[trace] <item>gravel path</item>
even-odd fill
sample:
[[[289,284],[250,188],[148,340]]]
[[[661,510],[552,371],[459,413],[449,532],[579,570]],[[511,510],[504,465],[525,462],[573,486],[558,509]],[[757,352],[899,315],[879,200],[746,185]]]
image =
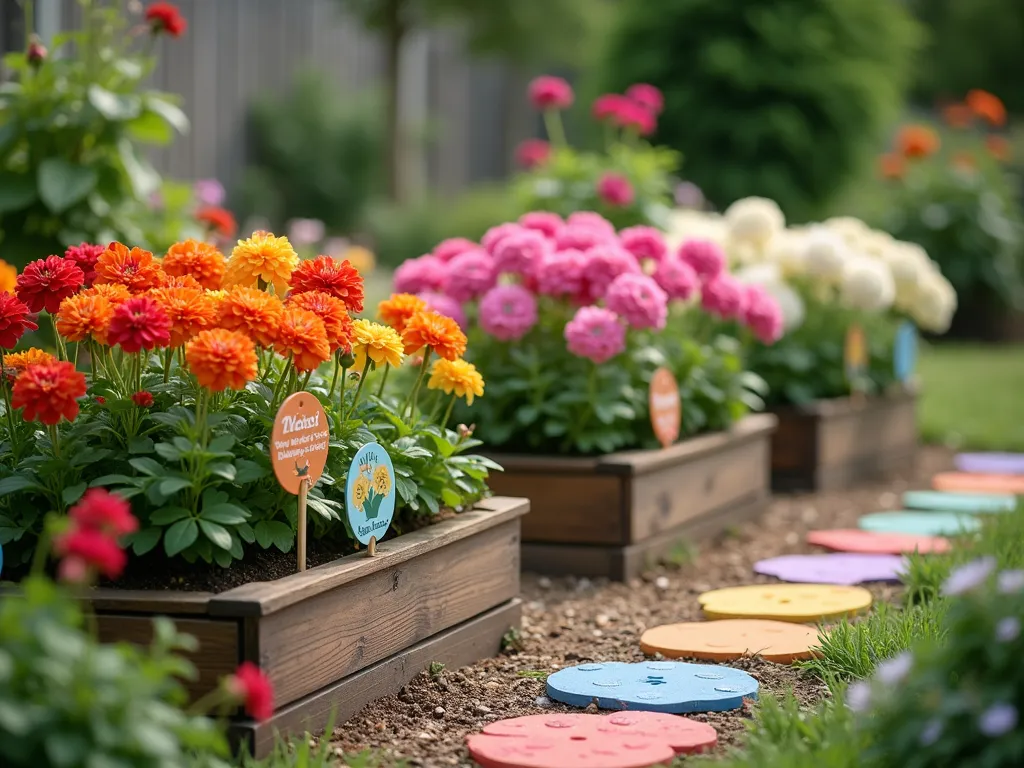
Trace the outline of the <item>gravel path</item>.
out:
[[[898,508],[902,490],[927,487],[931,475],[951,465],[951,453],[940,448],[923,449],[915,472],[887,483],[847,492],[777,496],[762,519],[703,546],[691,563],[676,569],[662,569],[626,584],[570,578],[556,579],[523,575],[524,614],[520,649],[460,670],[444,670],[437,674],[422,673],[396,696],[379,700],[333,734],[335,751],[357,751],[370,747],[404,758],[410,766],[473,766],[464,744],[466,735],[477,731],[488,721],[544,712],[577,711],[544,698],[544,676],[562,667],[586,661],[640,661],[645,658],[637,643],[644,629],[666,623],[701,619],[697,595],[712,588],[774,582],[773,578],[753,575],[752,563],[776,555],[814,551],[802,542],[808,530],[832,527],[855,527],[860,514]],[[792,668],[753,658],[728,664],[757,677],[763,692],[780,693],[790,688],[807,704],[825,695],[824,685]],[[716,726],[720,745],[733,744],[744,728],[745,710],[690,716]],[[880,586],[870,588],[877,599],[893,599],[900,587]]]

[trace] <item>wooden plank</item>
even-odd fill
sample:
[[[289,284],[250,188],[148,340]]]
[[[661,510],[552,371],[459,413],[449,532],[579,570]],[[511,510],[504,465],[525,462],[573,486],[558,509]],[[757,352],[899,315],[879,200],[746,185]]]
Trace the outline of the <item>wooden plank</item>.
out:
[[[122,590],[105,588],[91,590],[84,595],[95,611],[105,611],[123,613],[141,613],[166,615],[173,618],[182,615],[206,615],[209,601],[213,594],[208,592],[190,592],[171,590]]]
[[[251,720],[231,723],[231,735],[235,743],[246,742],[259,758],[265,757],[273,748],[275,732],[301,736],[304,732],[319,733],[334,713],[334,725],[341,725],[371,703],[384,696],[393,695],[433,662],[441,663],[450,669],[457,669],[500,653],[503,638],[510,628],[519,626],[521,618],[521,600],[512,599],[456,626],[434,635],[355,674],[351,675],[277,711],[272,719],[259,725]]]
[[[550,474],[563,474],[568,473],[591,474],[596,472],[600,462],[600,457],[564,457],[556,455],[536,455],[488,453],[488,456],[501,465],[506,471],[543,473]],[[493,475],[491,479],[499,475]]]
[[[396,566],[520,517],[529,511],[529,501],[523,498],[493,497],[486,503],[446,521],[406,534],[377,546],[377,556],[371,558],[360,552],[299,573],[270,582],[254,582],[222,593],[210,599],[210,615],[239,617],[257,615],[267,616],[325,592]]]
[[[891,401],[881,398],[866,401],[860,408],[854,408],[834,418],[824,418],[819,421],[818,453],[817,460],[820,465],[831,466],[873,455],[880,450],[908,444],[916,439],[916,415],[914,402],[903,399]]]
[[[778,429],[772,434],[771,451],[771,464],[773,472],[798,471],[806,471],[815,464],[817,455],[818,417],[792,408],[782,408],[774,412],[778,418]]]
[[[339,584],[305,600],[263,616],[259,623],[259,663],[274,684],[276,706],[286,705],[518,595],[520,560],[519,519],[515,516],[500,525],[422,552],[416,558],[365,574],[357,580]]]

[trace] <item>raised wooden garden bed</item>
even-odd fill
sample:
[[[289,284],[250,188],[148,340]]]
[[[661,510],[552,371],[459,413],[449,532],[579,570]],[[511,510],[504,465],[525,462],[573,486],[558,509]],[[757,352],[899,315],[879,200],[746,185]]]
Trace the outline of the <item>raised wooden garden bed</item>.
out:
[[[729,431],[692,438],[662,450],[620,452],[592,458],[535,457],[508,455],[493,456],[506,470],[488,478],[494,493],[529,496],[532,510],[523,520],[523,569],[545,573],[608,577],[619,580],[630,579],[696,540],[709,537],[732,525],[758,516],[769,497],[769,439],[777,421],[773,415],[764,414],[745,417]]]
[[[245,660],[257,663],[269,676],[275,688],[275,716],[261,725],[241,718],[232,723],[233,736],[248,740],[257,757],[266,754],[273,743],[273,731],[294,732],[323,727],[333,712],[339,725],[375,699],[394,693],[433,661],[455,668],[497,653],[507,632],[519,623],[520,521],[530,508],[523,498],[490,498],[456,517],[377,545],[375,558],[360,553],[274,581],[252,583],[217,594],[205,593],[98,590],[92,598],[103,641],[149,642],[154,615],[173,618],[180,630],[196,636],[200,648],[190,656],[200,675],[190,688],[193,697],[204,694]]]
[[[879,397],[862,399],[844,398],[818,401],[803,407],[792,407],[775,410],[780,424],[772,439],[772,487],[776,490],[838,490],[912,468],[918,448],[916,413],[917,394],[908,390]]]

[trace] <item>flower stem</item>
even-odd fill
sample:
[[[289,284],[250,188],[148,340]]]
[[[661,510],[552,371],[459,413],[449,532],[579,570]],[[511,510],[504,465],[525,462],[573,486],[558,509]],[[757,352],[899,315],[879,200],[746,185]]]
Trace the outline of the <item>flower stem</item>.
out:
[[[383,393],[386,381],[391,367],[389,364],[385,363],[385,367],[381,381],[376,396],[381,399]]]
[[[12,454],[14,459],[14,464],[17,465],[19,460],[19,448],[16,431],[16,424],[14,418],[13,409],[11,403],[11,395],[6,376],[0,369],[0,388],[2,388],[2,394],[4,403]]]
[[[55,315],[48,313],[50,317],[53,328],[54,337],[59,359],[66,361],[69,359],[63,340],[57,329]]]
[[[163,381],[166,384],[169,380],[169,376],[172,360],[173,362],[174,348],[168,347],[165,354],[164,364]]]
[[[340,350],[335,352],[334,361],[334,370],[328,400],[332,399],[336,390],[339,374],[341,370],[340,359]]]
[[[440,425],[442,430],[445,429],[450,418],[455,404],[457,399],[457,395],[453,394],[444,415],[444,417]]]
[[[403,414],[408,407],[409,416],[409,422],[411,423],[414,415],[418,393],[427,370],[430,357],[432,350],[428,347],[426,350],[419,375],[406,403],[403,407]]]
[[[289,353],[284,370],[279,377],[272,394],[271,405],[273,407],[275,406],[284,381],[290,374],[291,363],[293,358],[293,353]]]
[[[60,458],[60,451],[58,431],[56,425],[48,425],[47,429],[49,433],[53,448],[54,456]]]
[[[349,420],[354,415],[360,396],[362,390],[366,380],[371,363],[371,359],[367,355],[357,388],[355,392],[351,408],[345,420]]]
[[[563,147],[567,145],[566,137],[559,110],[549,109],[544,111],[543,116],[545,127],[550,143],[556,146]]]
[[[305,375],[299,388],[300,390],[305,390],[312,375],[312,371],[308,371]]]

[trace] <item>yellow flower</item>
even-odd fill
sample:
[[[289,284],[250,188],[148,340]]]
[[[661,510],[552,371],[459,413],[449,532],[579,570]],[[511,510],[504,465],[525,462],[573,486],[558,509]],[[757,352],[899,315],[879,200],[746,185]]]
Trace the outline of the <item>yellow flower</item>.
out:
[[[229,288],[233,286],[259,287],[259,281],[274,286],[275,292],[280,296],[284,296],[288,289],[291,276],[299,261],[298,256],[287,237],[278,237],[263,231],[256,231],[248,240],[239,240],[227,263],[222,287]]]
[[[0,258],[0,293],[7,292],[12,293],[15,291],[17,275],[17,269]]]
[[[377,466],[373,473],[372,486],[374,491],[380,496],[386,496],[390,493],[391,487],[391,479],[387,467],[382,464]]]
[[[465,397],[467,404],[471,405],[474,398],[483,396],[484,390],[484,379],[473,364],[462,359],[448,360],[442,358],[437,360],[433,365],[427,385],[429,389],[439,389],[448,394],[454,393],[459,397]]]
[[[353,322],[353,353],[355,357],[355,370],[361,372],[366,362],[367,356],[378,366],[385,363],[394,367],[400,367],[404,354],[404,346],[401,336],[391,327],[363,319],[358,319]]]
[[[362,511],[363,506],[369,494],[370,488],[370,482],[365,476],[360,475],[353,484],[352,495],[351,501],[356,509]]]
[[[341,259],[347,259],[361,274],[366,275],[372,273],[375,268],[375,255],[368,249],[361,246],[352,246],[342,254]]]

